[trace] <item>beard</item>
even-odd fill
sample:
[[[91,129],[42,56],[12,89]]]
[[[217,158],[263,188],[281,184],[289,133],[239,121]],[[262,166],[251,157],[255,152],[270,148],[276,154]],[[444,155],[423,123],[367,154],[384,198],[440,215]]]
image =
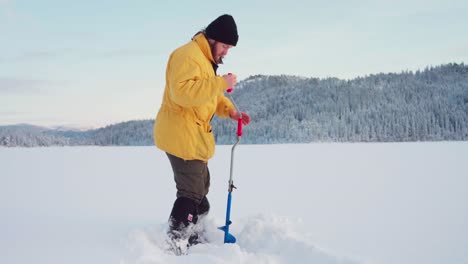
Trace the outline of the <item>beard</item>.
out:
[[[215,43],[217,42],[214,42],[209,44],[210,46],[211,51],[212,55],[213,58],[216,64],[223,64],[223,62],[224,56],[219,56],[217,59],[215,52],[214,54],[215,50]]]

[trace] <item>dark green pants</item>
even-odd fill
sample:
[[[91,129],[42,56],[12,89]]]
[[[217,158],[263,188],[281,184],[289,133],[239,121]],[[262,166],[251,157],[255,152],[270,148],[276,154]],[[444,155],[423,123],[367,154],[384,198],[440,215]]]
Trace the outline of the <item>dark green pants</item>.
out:
[[[174,173],[174,179],[176,184],[177,192],[177,198],[182,197],[190,198],[198,203],[206,196],[209,190],[210,182],[210,175],[208,167],[206,162],[199,160],[184,160],[168,153],[167,154],[169,159]]]

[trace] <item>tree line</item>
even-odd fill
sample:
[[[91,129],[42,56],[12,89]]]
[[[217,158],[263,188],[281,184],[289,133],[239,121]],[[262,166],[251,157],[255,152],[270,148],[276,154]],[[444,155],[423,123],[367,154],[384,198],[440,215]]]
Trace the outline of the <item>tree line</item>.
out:
[[[255,144],[330,142],[398,142],[419,141],[468,140],[468,65],[452,63],[415,71],[404,71],[400,73],[381,73],[345,80],[334,78],[309,78],[297,76],[277,75],[254,75],[238,83],[233,96],[240,109],[250,114],[252,123],[244,128],[243,143]],[[92,145],[144,146],[153,144],[152,134],[154,119],[130,121],[112,125],[103,128],[81,132],[44,130],[6,126],[0,127],[0,145],[11,146]],[[236,123],[229,120],[216,118],[212,119],[213,131],[218,144],[231,144],[235,141]]]

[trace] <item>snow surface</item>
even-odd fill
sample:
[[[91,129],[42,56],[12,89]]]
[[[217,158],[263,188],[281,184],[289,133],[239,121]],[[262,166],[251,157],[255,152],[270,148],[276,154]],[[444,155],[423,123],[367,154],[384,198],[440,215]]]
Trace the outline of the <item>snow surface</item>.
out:
[[[210,214],[203,221],[210,244],[196,245],[190,249],[189,255],[177,257],[164,251],[166,222],[175,197],[175,186],[167,157],[155,147],[74,147],[52,148],[0,148],[0,263],[10,264],[23,263],[33,264],[76,263],[98,264],[115,263],[381,263],[468,263],[468,142],[438,142],[430,143],[254,145],[240,145],[236,150],[234,173],[234,182],[238,189],[233,192],[231,233],[237,237],[238,244],[222,244],[222,232],[215,228],[224,223],[229,173],[230,146],[218,146],[216,156],[209,162],[212,184],[208,197],[212,206]]]

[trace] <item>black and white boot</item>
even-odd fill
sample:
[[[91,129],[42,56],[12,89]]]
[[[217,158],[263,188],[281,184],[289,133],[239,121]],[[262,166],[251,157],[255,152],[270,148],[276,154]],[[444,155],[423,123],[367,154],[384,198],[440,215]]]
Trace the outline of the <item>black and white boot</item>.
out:
[[[172,251],[177,255],[181,255],[186,254],[189,247],[198,243],[198,235],[195,230],[194,226],[197,222],[198,218],[198,206],[196,202],[191,199],[184,197],[178,197],[174,203],[169,220],[168,241],[167,241]]]

